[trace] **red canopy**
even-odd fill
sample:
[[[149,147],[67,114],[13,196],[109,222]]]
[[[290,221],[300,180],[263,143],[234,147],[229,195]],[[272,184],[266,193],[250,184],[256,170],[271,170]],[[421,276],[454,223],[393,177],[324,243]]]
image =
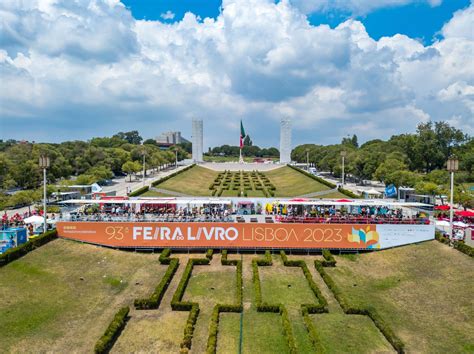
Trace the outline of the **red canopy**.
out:
[[[474,212],[472,211],[457,211],[454,213],[458,216],[467,217],[474,217]]]
[[[435,206],[434,209],[435,210],[449,210],[450,208],[450,206],[448,205],[437,205],[439,206]]]
[[[340,200],[336,200],[336,202],[352,202],[352,200],[346,199],[338,199]]]
[[[290,201],[295,202],[304,202],[308,201],[308,199],[302,198],[293,198],[295,199],[291,199]]]

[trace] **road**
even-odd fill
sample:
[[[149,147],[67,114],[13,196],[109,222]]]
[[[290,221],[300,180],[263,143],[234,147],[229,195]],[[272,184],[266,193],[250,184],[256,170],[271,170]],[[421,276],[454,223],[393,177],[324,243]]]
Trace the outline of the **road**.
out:
[[[134,180],[134,177],[132,177],[132,182],[129,182],[129,177],[120,177],[112,179],[112,185],[102,187],[104,192],[108,192],[115,191],[117,196],[127,196],[127,188],[131,188],[132,191],[136,190],[142,187],[143,183],[142,179]],[[153,182],[157,180],[165,177],[173,173],[182,170],[188,166],[178,166],[178,169],[173,168],[163,171],[153,173],[151,170],[147,172],[147,178],[145,178],[145,185],[150,186]],[[7,210],[7,215],[10,217],[17,213],[21,215],[28,211],[29,209],[34,210],[34,204],[29,207],[28,206],[15,209]],[[5,211],[1,211],[1,215],[3,215]]]

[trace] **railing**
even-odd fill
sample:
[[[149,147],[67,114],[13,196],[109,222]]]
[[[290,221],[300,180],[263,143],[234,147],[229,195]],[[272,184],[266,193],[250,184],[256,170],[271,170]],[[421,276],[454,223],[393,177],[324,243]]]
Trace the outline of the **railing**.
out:
[[[322,223],[331,224],[426,224],[430,224],[429,219],[421,218],[382,218],[378,217],[374,218],[368,217],[350,217],[346,218],[342,217],[276,217],[276,221],[284,223]]]
[[[81,215],[77,216],[62,217],[55,220],[58,222],[235,222],[234,218],[229,216],[225,217],[213,216],[199,216],[195,217],[191,216],[162,215],[147,215],[135,216],[136,215],[125,216],[92,215]]]

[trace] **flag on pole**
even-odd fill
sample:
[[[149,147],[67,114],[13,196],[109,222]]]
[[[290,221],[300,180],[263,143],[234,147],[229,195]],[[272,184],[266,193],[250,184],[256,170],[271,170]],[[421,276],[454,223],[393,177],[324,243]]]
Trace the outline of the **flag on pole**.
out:
[[[240,149],[244,148],[243,147],[244,140],[246,135],[245,132],[242,121],[241,119],[240,124]]]

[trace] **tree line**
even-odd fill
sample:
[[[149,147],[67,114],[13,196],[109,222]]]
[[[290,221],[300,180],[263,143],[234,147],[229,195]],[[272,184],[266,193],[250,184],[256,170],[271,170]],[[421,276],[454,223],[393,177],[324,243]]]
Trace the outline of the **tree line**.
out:
[[[86,141],[68,141],[56,144],[50,143],[34,143],[14,140],[0,141],[0,208],[2,209],[6,206],[29,203],[41,199],[41,194],[38,190],[42,183],[42,172],[39,166],[39,156],[44,155],[49,156],[51,165],[47,170],[47,184],[89,184],[100,181],[110,179],[115,175],[127,174],[130,178],[142,170],[143,153],[145,155],[146,169],[160,169],[175,162],[175,149],[178,153],[178,160],[188,158],[187,147],[174,146],[169,150],[161,150],[152,139],[144,141],[137,131],[130,132],[121,132],[111,137],[99,137]],[[22,191],[10,196],[6,192],[13,189],[21,189]]]
[[[313,144],[298,145],[292,152],[292,160],[305,164],[309,155],[309,160],[318,170],[330,172],[334,177],[341,177],[342,163],[341,151],[346,151],[345,164],[345,172],[346,178],[352,178],[357,182],[361,183],[365,180],[377,180],[383,182],[387,185],[392,184],[396,186],[414,187],[419,193],[432,195],[447,194],[449,182],[449,173],[446,169],[447,158],[455,154],[459,161],[459,171],[455,173],[456,184],[455,199],[464,205],[474,207],[474,196],[466,186],[474,181],[474,139],[461,131],[444,122],[429,122],[419,124],[415,133],[395,135],[386,141],[378,139],[368,141],[359,146],[357,136],[343,138],[340,144],[324,146]]]

